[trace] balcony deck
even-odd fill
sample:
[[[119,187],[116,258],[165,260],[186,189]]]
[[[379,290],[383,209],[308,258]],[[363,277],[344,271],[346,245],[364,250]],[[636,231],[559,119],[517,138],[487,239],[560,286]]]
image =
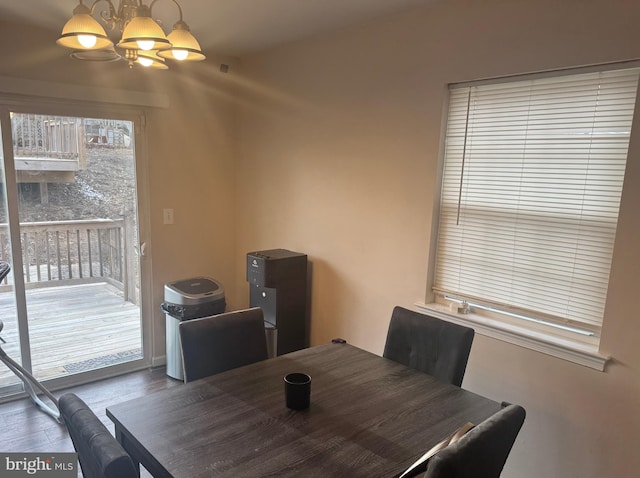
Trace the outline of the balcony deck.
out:
[[[142,357],[140,315],[138,306],[123,300],[121,291],[106,282],[84,284],[30,289],[26,292],[29,317],[30,341],[34,374],[40,380],[57,377]],[[0,318],[5,324],[1,334],[6,343],[1,346],[8,356],[19,362],[19,347],[13,291],[0,292]],[[4,364],[0,364],[0,386],[20,382]]]

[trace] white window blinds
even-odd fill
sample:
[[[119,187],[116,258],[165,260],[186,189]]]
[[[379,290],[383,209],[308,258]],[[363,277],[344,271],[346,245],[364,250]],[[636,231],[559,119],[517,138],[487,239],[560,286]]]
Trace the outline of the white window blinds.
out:
[[[639,74],[638,69],[627,69],[451,88],[446,140],[434,288],[437,292],[536,317],[567,323],[578,323],[597,330],[602,322]]]

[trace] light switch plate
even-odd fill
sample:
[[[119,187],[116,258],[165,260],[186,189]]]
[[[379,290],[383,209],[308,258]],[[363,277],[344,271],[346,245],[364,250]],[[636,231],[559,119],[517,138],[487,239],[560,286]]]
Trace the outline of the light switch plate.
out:
[[[173,209],[164,209],[163,212],[163,220],[164,224],[173,224],[174,222],[174,213]]]

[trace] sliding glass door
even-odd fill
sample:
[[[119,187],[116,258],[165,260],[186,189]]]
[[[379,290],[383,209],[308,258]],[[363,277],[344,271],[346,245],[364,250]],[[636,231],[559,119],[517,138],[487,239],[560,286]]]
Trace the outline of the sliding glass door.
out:
[[[144,332],[142,317],[142,301],[145,280],[141,253],[138,182],[136,154],[137,119],[115,115],[95,117],[58,114],[55,109],[45,112],[32,112],[25,109],[6,107],[0,122],[3,133],[3,169],[0,202],[0,259],[11,264],[12,272],[0,286],[0,318],[5,324],[3,349],[41,381],[54,380],[77,384],[79,377],[92,378],[138,367],[145,362]],[[16,379],[0,364],[0,387],[5,386],[4,393],[12,393]]]

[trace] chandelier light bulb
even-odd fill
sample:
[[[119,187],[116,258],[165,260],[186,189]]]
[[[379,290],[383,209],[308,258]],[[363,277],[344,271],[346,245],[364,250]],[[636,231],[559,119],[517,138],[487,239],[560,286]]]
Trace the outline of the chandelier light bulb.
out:
[[[156,43],[152,40],[138,40],[136,43],[141,50],[146,51],[152,50],[155,44]]]
[[[97,41],[97,37],[95,35],[81,34],[76,36],[79,44],[83,47],[88,49],[92,48],[96,45]]]
[[[145,51],[138,50],[138,51],[133,50],[129,50],[129,54],[130,58],[134,59],[137,63],[146,68],[153,69],[168,69],[168,67],[165,63],[164,59],[160,58],[157,54],[158,52],[157,50]]]
[[[173,57],[177,60],[181,61],[186,59],[188,56],[188,51],[179,49],[174,49],[170,51],[172,51]]]

